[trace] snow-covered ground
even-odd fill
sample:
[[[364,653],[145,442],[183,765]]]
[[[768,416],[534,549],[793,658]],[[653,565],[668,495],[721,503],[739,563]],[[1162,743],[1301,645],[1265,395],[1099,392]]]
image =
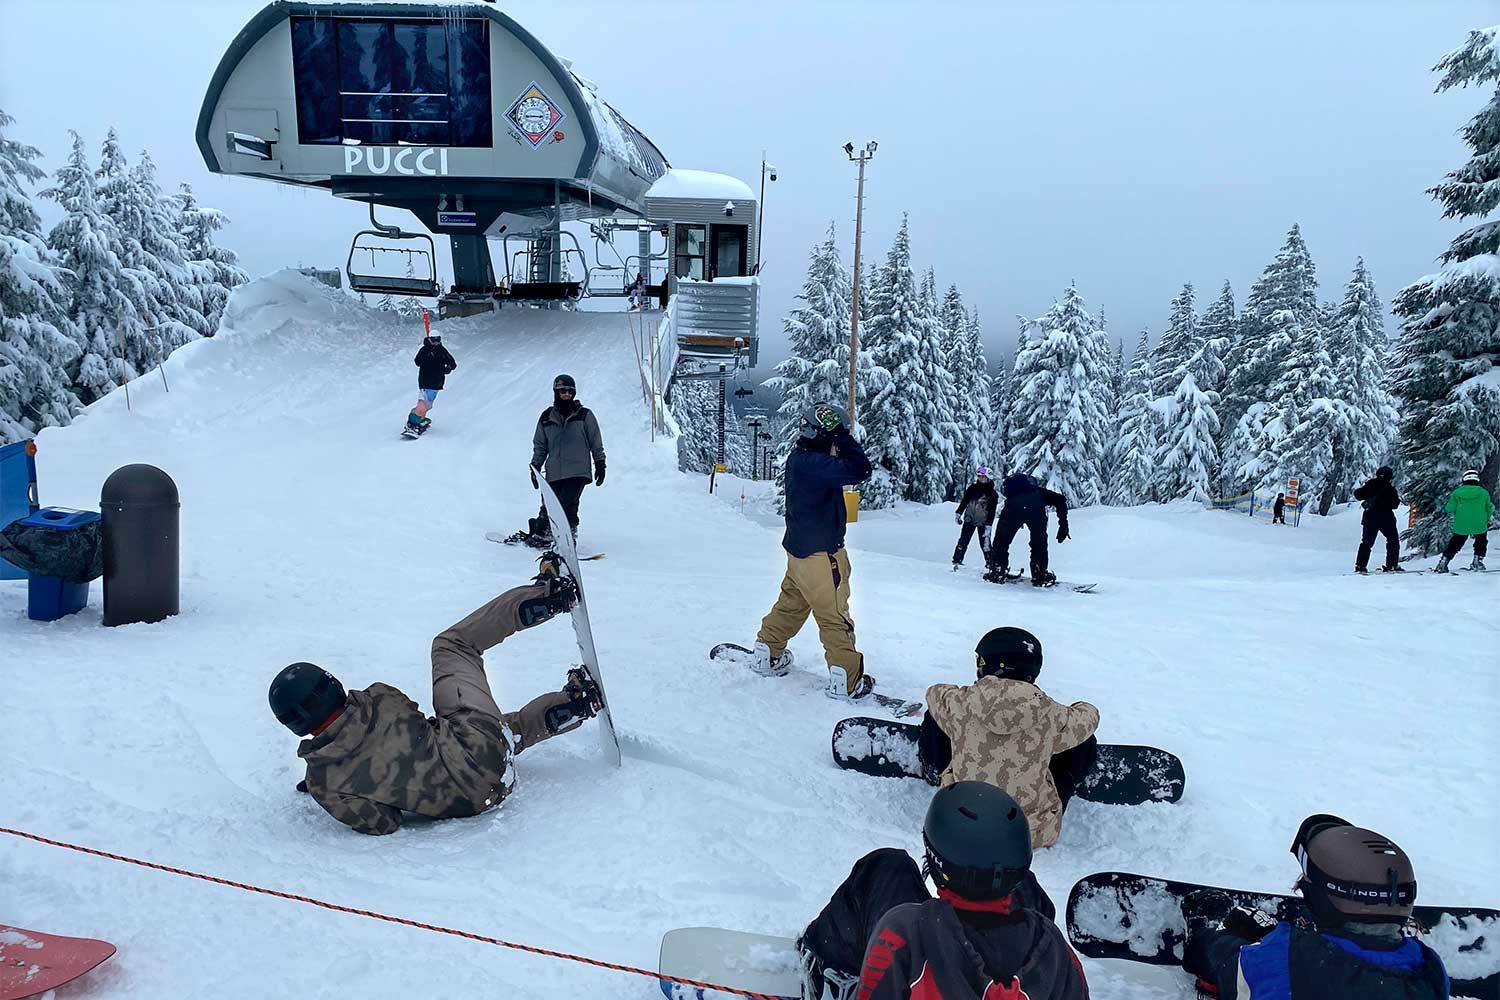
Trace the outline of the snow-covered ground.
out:
[[[239,291],[222,335],[181,350],[169,362],[170,395],[155,374],[102,401],[71,427],[42,433],[38,461],[43,504],[95,508],[103,478],[126,462],[151,462],[170,472],[182,492],[182,615],[160,624],[102,629],[98,583],[85,612],[51,624],[26,620],[24,583],[0,582],[0,825],[245,882],[629,965],[652,967],[663,931],[701,923],[790,935],[813,915],[857,856],[880,845],[918,851],[927,786],[839,772],[829,759],[830,730],[849,708],[820,696],[820,647],[811,625],[793,644],[803,666],[784,679],[764,679],[707,661],[713,642],[750,641],[778,586],[784,561],[758,485],[730,481],[714,496],[703,478],[678,475],[672,441],[651,441],[623,315],[518,311],[445,323],[441,331],[459,363],[420,442],[397,438],[415,391],[416,328],[284,273]],[[1500,906],[1500,638],[1495,627],[1500,576],[1350,576],[1358,511],[1284,528],[1176,505],[1078,511],[1053,566],[1065,580],[1100,583],[1097,595],[982,584],[976,543],[964,572],[950,573],[952,506],[867,513],[849,530],[858,642],[883,690],[918,697],[930,682],[970,679],[974,641],[997,624],[1024,625],[1045,643],[1044,687],[1058,699],[1086,698],[1102,708],[1101,739],[1164,746],[1184,759],[1189,781],[1181,803],[1128,809],[1076,802],[1058,845],[1037,855],[1038,877],[1059,904],[1080,875],[1111,868],[1266,890],[1285,890],[1296,872],[1286,847],[1304,815],[1327,810],[1390,834],[1414,855],[1424,902]],[[583,495],[582,543],[608,557],[585,566],[595,635],[626,758],[620,770],[603,765],[593,725],[524,754],[517,793],[498,811],[370,839],[347,831],[297,792],[296,741],[267,711],[266,685],[287,661],[313,659],[354,687],[389,681],[430,707],[428,648],[433,634],[535,570],[529,552],[485,542],[485,531],[516,529],[537,506],[524,469],[534,423],[557,371],[571,372],[606,433],[610,478]],[[87,997],[659,997],[655,981],[407,929],[0,836],[0,920],[46,931],[109,938],[120,953],[93,975]],[[558,684],[577,651],[565,620],[516,636],[487,658],[496,697],[509,707]],[[1085,963],[1096,998],[1190,997],[1185,976],[1117,963]]]

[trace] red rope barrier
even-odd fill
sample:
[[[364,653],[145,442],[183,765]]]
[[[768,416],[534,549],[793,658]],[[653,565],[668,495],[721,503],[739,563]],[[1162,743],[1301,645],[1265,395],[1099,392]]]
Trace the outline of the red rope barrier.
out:
[[[758,1000],[787,1000],[787,998],[757,993],[717,984],[701,982],[583,956],[503,940],[498,938],[367,910],[345,906],[309,897],[234,881],[44,837],[23,831],[0,827],[0,833],[59,848],[208,882],[241,890],[307,904],[337,912],[361,916],[409,927],[445,934],[519,951],[702,989],[708,989]]]

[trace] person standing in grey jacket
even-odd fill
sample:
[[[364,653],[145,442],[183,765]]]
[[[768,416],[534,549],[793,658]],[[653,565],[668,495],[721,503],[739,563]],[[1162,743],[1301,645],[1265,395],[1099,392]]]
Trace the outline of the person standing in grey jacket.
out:
[[[533,436],[532,481],[535,486],[537,473],[542,472],[561,503],[576,541],[579,521],[578,511],[581,494],[591,479],[596,486],[602,486],[606,472],[605,454],[599,425],[592,411],[579,403],[576,397],[576,383],[570,375],[560,373],[553,381],[554,402],[540,416]],[[551,527],[544,504],[529,528],[533,536],[551,537]]]

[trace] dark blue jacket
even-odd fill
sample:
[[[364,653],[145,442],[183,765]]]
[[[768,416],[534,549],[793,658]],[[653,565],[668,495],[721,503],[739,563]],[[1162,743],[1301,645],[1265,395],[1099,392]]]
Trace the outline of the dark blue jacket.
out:
[[[846,516],[843,487],[863,482],[871,475],[872,467],[862,448],[847,432],[842,431],[833,438],[839,452],[838,457],[799,443],[788,457],[785,472],[786,529],[782,545],[793,557],[804,558],[818,552],[835,553],[844,547]]]
[[[1406,938],[1394,949],[1368,948],[1346,937],[1306,929],[1284,922],[1258,943],[1241,947],[1238,952],[1238,980],[1229,981],[1227,973],[1220,976],[1221,995],[1228,1000],[1446,1000],[1449,995],[1448,979],[1439,955],[1414,938]]]

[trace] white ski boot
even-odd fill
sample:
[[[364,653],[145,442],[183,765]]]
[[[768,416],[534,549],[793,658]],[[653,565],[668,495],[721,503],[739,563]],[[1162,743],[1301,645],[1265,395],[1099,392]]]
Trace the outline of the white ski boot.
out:
[[[794,654],[788,648],[778,657],[772,657],[767,644],[757,641],[752,648],[752,655],[749,663],[750,669],[761,676],[778,677],[787,675],[795,661]]]

